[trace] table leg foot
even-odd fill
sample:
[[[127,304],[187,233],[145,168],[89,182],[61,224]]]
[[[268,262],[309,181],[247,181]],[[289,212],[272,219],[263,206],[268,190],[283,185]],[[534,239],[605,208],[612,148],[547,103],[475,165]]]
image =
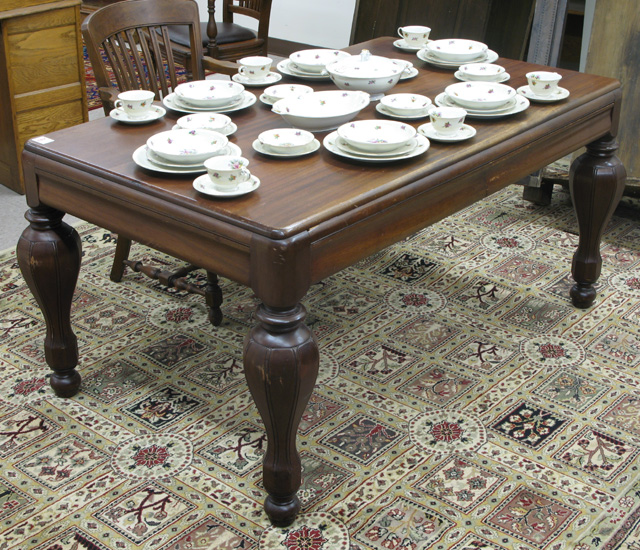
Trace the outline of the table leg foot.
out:
[[[296,494],[301,484],[301,462],[296,447],[296,435],[299,422],[311,396],[317,376],[319,361],[318,347],[314,335],[303,322],[307,311],[299,304],[291,308],[270,308],[264,305],[259,306],[256,315],[259,324],[247,335],[244,348],[244,367],[249,388],[265,425],[267,436],[267,447],[263,463],[263,481],[268,494],[265,504],[265,510],[273,525],[286,526],[293,522],[300,508],[300,504]]]
[[[80,239],[75,229],[62,221],[64,213],[46,206],[41,206],[28,210],[26,217],[30,224],[23,232],[17,246],[17,258],[23,276],[40,307],[46,323],[45,356],[47,363],[53,371],[50,383],[53,390],[59,397],[70,397],[76,394],[81,382],[80,374],[75,370],[78,360],[77,340],[70,323],[71,305],[80,267],[81,255]]]
[[[586,146],[587,151],[575,160],[571,167],[569,185],[579,227],[579,244],[573,258],[572,274],[576,283],[569,293],[575,307],[585,309],[592,305],[597,294],[593,286],[597,281],[600,275],[602,260],[600,253],[601,236],[623,194],[626,176],[626,172],[622,163],[615,155],[619,145],[611,135],[606,136]]]

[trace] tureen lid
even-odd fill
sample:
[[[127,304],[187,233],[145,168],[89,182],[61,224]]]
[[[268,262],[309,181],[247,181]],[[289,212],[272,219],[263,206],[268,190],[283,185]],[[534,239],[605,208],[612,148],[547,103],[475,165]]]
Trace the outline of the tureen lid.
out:
[[[371,55],[370,51],[365,49],[361,53],[332,63],[325,67],[328,72],[343,76],[367,78],[382,77],[387,77],[402,73],[406,67],[406,63],[400,60],[395,60],[380,56]]]

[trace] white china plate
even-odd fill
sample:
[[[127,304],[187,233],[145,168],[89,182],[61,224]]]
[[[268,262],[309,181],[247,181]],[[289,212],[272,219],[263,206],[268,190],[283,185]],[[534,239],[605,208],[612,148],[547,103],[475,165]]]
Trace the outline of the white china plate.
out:
[[[529,100],[525,97],[519,94],[517,94],[515,105],[510,109],[499,112],[484,112],[466,109],[467,111],[467,116],[474,118],[497,118],[511,115],[519,113],[527,109],[530,104]],[[436,105],[441,106],[458,106],[450,100],[444,91],[435,98]]]
[[[149,111],[144,117],[138,118],[130,118],[125,112],[120,109],[114,109],[109,113],[111,118],[123,123],[136,125],[145,124],[160,119],[166,114],[166,110],[162,107],[155,105],[153,105]]]
[[[388,162],[407,159],[423,154],[429,149],[430,143],[428,139],[420,134],[416,135],[417,146],[407,153],[394,156],[389,156],[383,157],[375,156],[371,157],[351,154],[338,147],[336,142],[340,139],[336,131],[327,135],[323,140],[323,144],[327,150],[339,156],[356,160],[373,163]]]
[[[223,198],[231,198],[247,194],[257,189],[260,185],[260,180],[252,174],[249,180],[240,184],[233,191],[224,191],[215,189],[212,184],[208,174],[204,174],[194,180],[193,187],[199,192],[208,196]]]
[[[551,103],[563,100],[569,97],[570,93],[567,89],[559,87],[555,92],[547,96],[541,96],[533,93],[528,85],[518,87],[517,92],[525,97],[530,100],[536,102],[547,102]]]
[[[282,79],[282,75],[278,73],[274,72],[269,72],[264,79],[260,80],[256,80],[250,79],[245,76],[240,74],[236,74],[232,76],[232,80],[245,86],[266,86],[274,84],[278,82]]]
[[[401,74],[400,79],[401,80],[405,80],[413,78],[418,75],[419,71],[416,67],[412,67],[407,73],[406,70]]]
[[[367,151],[363,151],[351,145],[339,136],[335,141],[335,146],[339,148],[342,151],[358,157],[375,158],[382,158],[395,157],[409,153],[415,149],[418,145],[417,139],[414,137],[407,143],[391,151],[376,153]]]
[[[488,82],[502,83],[508,81],[510,78],[510,74],[506,72],[499,74],[496,79],[488,79],[484,80]],[[470,79],[466,77],[461,71],[457,70],[453,75],[459,80],[467,82],[477,82],[477,79]]]
[[[476,129],[467,124],[463,124],[459,131],[451,135],[444,135],[438,134],[431,123],[426,123],[418,127],[418,132],[433,141],[450,142],[457,142],[469,139],[476,135]]]
[[[320,142],[316,139],[306,146],[304,150],[298,153],[285,153],[275,152],[267,147],[265,147],[257,138],[252,145],[255,150],[260,153],[270,156],[286,158],[290,158],[307,155],[316,151],[320,148]]]
[[[407,43],[405,39],[398,39],[393,42],[393,44],[395,47],[403,51],[412,52],[416,52],[423,48],[424,48],[424,44],[419,46],[413,46]],[[431,40],[427,40],[425,44],[431,42]]]
[[[199,173],[206,171],[203,164],[193,165],[186,165],[168,164],[161,161],[156,163],[149,159],[146,144],[141,146],[134,151],[132,156],[133,160],[139,167],[158,172],[166,173],[183,174]],[[234,144],[230,143],[222,150],[228,154],[238,155],[241,154],[241,148]]]
[[[216,131],[226,136],[227,136],[231,135],[237,131],[237,126],[235,123],[231,123],[219,130],[213,130],[211,131]],[[181,125],[176,124],[171,128],[174,129],[182,129]]]
[[[488,50],[487,53],[475,59],[461,62],[453,62],[441,60],[431,54],[425,50],[419,50],[416,57],[429,64],[441,68],[455,69],[457,70],[460,66],[465,64],[482,62],[487,63],[493,63],[499,58],[498,54],[492,50]]]
[[[313,73],[301,72],[297,70],[291,68],[291,61],[288,59],[280,61],[277,65],[277,68],[280,73],[290,76],[306,80],[330,80],[329,74],[325,71],[321,73]]]
[[[254,104],[258,98],[252,93],[245,90],[242,94],[240,101],[232,104],[233,105],[217,108],[200,108],[187,106],[181,102],[174,92],[169,94],[163,98],[163,104],[167,107],[175,111],[187,113],[213,112],[218,113],[226,113],[240,110],[248,107]]]
[[[392,112],[385,106],[379,103],[376,106],[376,111],[384,115],[394,118],[402,120],[406,120],[419,119],[427,117],[429,108],[434,106],[431,104],[420,112],[420,114],[412,115],[400,115]]]
[[[443,98],[444,103],[446,103],[446,106],[454,107],[458,107],[466,110],[468,114],[499,114],[505,111],[512,109],[515,105],[517,100],[517,95],[507,101],[506,103],[500,106],[489,109],[475,109],[461,105],[445,92],[445,98]]]

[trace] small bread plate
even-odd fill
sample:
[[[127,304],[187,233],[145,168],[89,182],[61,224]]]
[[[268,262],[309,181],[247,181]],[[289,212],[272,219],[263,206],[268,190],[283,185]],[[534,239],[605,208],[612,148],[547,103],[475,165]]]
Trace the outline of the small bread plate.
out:
[[[510,73],[503,72],[495,79],[491,79],[487,78],[486,81],[489,82],[493,82],[500,83],[508,81],[510,78]],[[461,71],[457,70],[454,75],[457,79],[462,81],[469,82],[478,81],[477,79],[473,80],[466,77]]]
[[[557,90],[546,96],[541,96],[533,93],[528,85],[525,85],[518,88],[517,92],[531,101],[538,102],[546,102],[550,103],[560,101],[565,99],[569,97],[570,93],[567,89],[559,87]]]
[[[403,51],[410,52],[416,52],[424,48],[425,43],[418,46],[408,44],[405,39],[398,39],[393,42],[393,46]]]
[[[461,65],[480,62],[487,63],[493,63],[500,57],[494,50],[488,50],[477,58],[475,59],[463,61],[445,61],[436,57],[427,50],[423,49],[417,52],[417,57],[421,60],[429,64],[440,68],[451,69],[458,69]]]
[[[262,154],[275,157],[286,158],[292,158],[307,155],[316,151],[320,148],[320,143],[316,138],[308,145],[307,145],[303,151],[296,153],[284,153],[276,152],[261,143],[257,138],[252,144],[252,147],[258,152]]]
[[[133,160],[139,167],[158,172],[178,174],[187,174],[200,173],[206,171],[204,164],[188,164],[182,165],[165,161],[153,155],[153,152],[148,150],[147,144],[141,146],[134,151],[132,156]],[[236,155],[241,155],[241,148],[232,143],[228,143],[226,147],[219,154]]]
[[[400,115],[392,112],[384,105],[378,103],[375,108],[377,112],[389,117],[401,120],[406,120],[419,119],[424,118],[428,116],[428,111],[434,105],[430,105],[421,111],[417,114],[409,115]]]
[[[225,113],[237,111],[248,107],[254,104],[257,100],[256,96],[252,93],[245,90],[242,94],[240,100],[229,105],[217,108],[213,108],[209,107],[205,108],[194,107],[185,105],[174,93],[169,94],[163,98],[163,104],[167,107],[175,111],[187,113],[213,112],[218,113]]]
[[[424,136],[433,141],[448,142],[457,142],[469,139],[476,135],[476,129],[469,125],[465,124],[455,133],[450,135],[444,135],[437,133],[432,124],[430,123],[426,123],[418,127],[417,131]]]
[[[278,82],[282,79],[282,75],[278,73],[274,72],[269,72],[266,77],[260,80],[252,79],[240,74],[235,74],[231,77],[233,81],[244,85],[245,86],[259,86],[257,87],[268,86],[274,84]]]
[[[322,142],[325,148],[336,155],[355,160],[374,163],[389,162],[412,158],[420,155],[424,153],[429,149],[430,143],[428,139],[420,134],[416,134],[415,138],[416,142],[415,146],[409,150],[403,149],[404,152],[396,155],[376,156],[369,156],[365,153],[359,154],[345,150],[347,146],[338,135],[337,130],[327,135]]]
[[[467,116],[473,118],[497,118],[516,114],[525,110],[529,107],[530,103],[528,99],[522,95],[516,94],[515,103],[510,107],[506,109],[497,111],[484,111],[467,109]],[[436,97],[434,102],[439,106],[453,107],[460,107],[449,98],[445,92],[443,92]]]
[[[260,180],[252,174],[247,181],[240,183],[235,189],[228,191],[219,190],[214,187],[208,174],[204,174],[193,180],[193,187],[199,192],[208,196],[220,198],[231,198],[241,196],[250,193],[255,190],[260,186]]]
[[[294,77],[306,80],[329,80],[330,78],[328,73],[326,70],[319,73],[313,73],[297,70],[292,67],[293,64],[290,59],[286,59],[281,61],[277,64],[277,68],[279,72],[285,75]]]
[[[137,118],[132,118],[121,109],[114,109],[109,113],[111,118],[123,123],[135,125],[144,124],[160,119],[166,114],[166,110],[162,106],[153,105],[143,117]]]

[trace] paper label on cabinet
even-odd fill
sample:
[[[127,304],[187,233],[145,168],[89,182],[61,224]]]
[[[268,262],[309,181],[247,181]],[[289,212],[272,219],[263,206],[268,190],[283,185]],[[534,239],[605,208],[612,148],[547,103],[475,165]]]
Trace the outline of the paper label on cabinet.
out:
[[[41,144],[46,144],[54,141],[54,140],[48,137],[44,136],[40,136],[38,137],[32,138],[32,140]]]

